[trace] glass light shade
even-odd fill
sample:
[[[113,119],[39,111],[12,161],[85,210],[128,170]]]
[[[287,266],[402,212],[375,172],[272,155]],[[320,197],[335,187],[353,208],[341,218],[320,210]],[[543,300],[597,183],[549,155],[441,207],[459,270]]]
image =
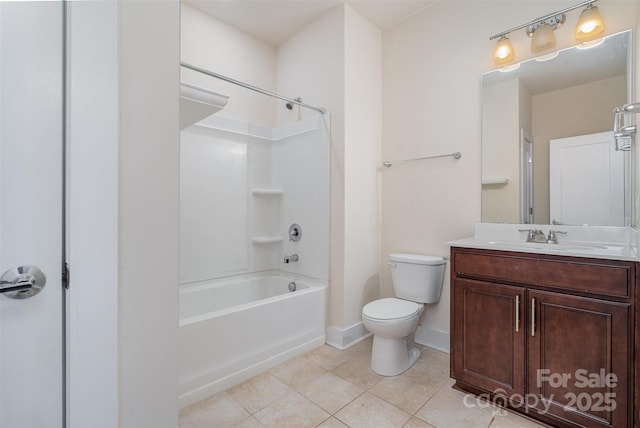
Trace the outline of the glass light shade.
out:
[[[532,35],[531,44],[531,52],[540,52],[554,47],[556,42],[553,28],[547,24],[543,24],[535,29]]]
[[[605,24],[597,6],[591,6],[582,11],[575,29],[575,37],[578,42],[584,42],[592,40],[603,34],[605,30]]]
[[[498,42],[493,55],[493,60],[496,65],[503,65],[509,63],[515,59],[515,55],[513,47],[509,39],[503,36]]]

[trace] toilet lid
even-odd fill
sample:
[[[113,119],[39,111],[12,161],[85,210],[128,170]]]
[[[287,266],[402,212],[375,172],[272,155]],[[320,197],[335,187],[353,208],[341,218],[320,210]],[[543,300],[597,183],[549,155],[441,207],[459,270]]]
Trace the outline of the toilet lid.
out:
[[[371,319],[387,320],[411,317],[420,311],[423,305],[415,302],[394,298],[386,298],[372,301],[363,307],[363,314],[367,317]]]

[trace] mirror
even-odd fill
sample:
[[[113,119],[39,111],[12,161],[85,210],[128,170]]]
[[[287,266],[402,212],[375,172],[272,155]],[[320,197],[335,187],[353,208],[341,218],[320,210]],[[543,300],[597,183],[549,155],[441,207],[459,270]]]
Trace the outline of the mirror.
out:
[[[631,30],[606,37],[603,41],[588,48],[573,47],[526,61],[513,71],[495,70],[482,75],[482,223],[585,224],[603,226],[631,226],[631,177],[630,172],[631,152],[615,151],[613,139],[614,108],[630,102],[632,73],[631,54]]]

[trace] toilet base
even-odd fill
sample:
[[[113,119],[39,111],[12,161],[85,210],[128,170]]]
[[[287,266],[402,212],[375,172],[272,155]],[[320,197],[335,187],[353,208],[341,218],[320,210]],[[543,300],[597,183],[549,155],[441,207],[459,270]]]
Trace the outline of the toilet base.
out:
[[[412,366],[418,359],[420,355],[420,351],[413,346],[413,341],[406,337],[398,339],[389,339],[378,337],[374,335],[371,362],[371,368],[374,372],[383,376],[395,376],[401,374]]]

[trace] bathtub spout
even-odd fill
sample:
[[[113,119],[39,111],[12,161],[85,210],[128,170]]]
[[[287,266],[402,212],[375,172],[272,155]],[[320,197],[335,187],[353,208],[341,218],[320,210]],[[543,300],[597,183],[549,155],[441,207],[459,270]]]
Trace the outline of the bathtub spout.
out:
[[[292,254],[294,255],[288,256],[285,255],[284,259],[284,263],[287,264],[291,262],[296,262],[300,259],[299,258],[297,254]]]

